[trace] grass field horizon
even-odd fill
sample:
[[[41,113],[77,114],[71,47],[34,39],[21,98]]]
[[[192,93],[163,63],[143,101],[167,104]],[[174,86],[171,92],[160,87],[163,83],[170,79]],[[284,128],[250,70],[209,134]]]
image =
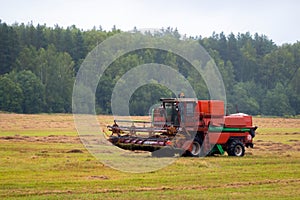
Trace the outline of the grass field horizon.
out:
[[[0,199],[7,199],[246,199],[295,199],[300,197],[299,185],[300,181],[300,119],[284,118],[254,118],[253,123],[258,126],[257,135],[254,139],[254,149],[246,149],[246,155],[240,158],[224,156],[220,156],[200,158],[179,158],[172,164],[157,171],[146,173],[126,173],[112,169],[104,165],[89,153],[81,142],[76,131],[72,114],[40,114],[32,115],[0,113]],[[97,118],[101,127],[112,124],[114,117],[100,114]],[[147,119],[147,117],[137,117],[137,119]]]

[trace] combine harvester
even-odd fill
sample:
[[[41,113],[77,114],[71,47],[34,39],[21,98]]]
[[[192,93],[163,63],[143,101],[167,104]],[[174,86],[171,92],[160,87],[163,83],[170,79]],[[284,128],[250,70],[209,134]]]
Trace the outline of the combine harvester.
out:
[[[123,149],[130,150],[140,150],[152,152],[152,156],[162,157],[167,156],[171,157],[175,155],[191,156],[195,157],[226,153],[230,156],[244,156],[245,151],[245,147],[249,147],[253,148],[253,140],[257,127],[252,125],[252,116],[240,113],[224,116],[224,102],[217,100],[200,100],[188,98],[161,98],[161,107],[153,109],[151,122],[143,121],[115,120],[113,125],[108,127],[111,133],[108,139],[111,143]]]

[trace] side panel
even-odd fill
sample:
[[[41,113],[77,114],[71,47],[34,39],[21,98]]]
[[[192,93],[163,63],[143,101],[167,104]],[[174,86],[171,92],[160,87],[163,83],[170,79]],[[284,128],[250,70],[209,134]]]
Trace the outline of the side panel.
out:
[[[212,144],[225,144],[228,140],[230,136],[230,133],[221,133],[211,132],[213,133],[209,133],[207,136],[209,137],[209,142]]]
[[[238,115],[232,115],[228,116],[225,116],[224,118],[225,126],[228,127],[236,127],[241,128],[252,127],[252,116]]]
[[[203,115],[206,116],[224,116],[224,103],[223,101],[213,100],[199,100],[198,103],[198,112]]]
[[[252,139],[251,135],[247,132],[224,132],[220,133],[212,132],[208,134],[209,139],[210,143],[215,144],[226,144],[228,141],[230,137],[239,137],[244,139],[242,140],[246,143],[252,143]]]

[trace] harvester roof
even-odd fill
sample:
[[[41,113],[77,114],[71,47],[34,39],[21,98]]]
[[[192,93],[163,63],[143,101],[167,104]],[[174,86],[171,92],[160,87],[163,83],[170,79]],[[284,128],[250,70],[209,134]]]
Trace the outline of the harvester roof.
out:
[[[161,98],[160,101],[168,103],[172,103],[183,102],[195,102],[199,101],[195,98]]]

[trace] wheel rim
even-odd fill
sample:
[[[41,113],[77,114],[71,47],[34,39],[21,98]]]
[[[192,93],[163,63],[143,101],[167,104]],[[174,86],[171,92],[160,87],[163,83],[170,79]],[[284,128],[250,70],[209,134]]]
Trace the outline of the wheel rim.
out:
[[[243,150],[242,146],[238,145],[237,144],[234,150],[235,155],[237,156],[241,156],[243,154]]]
[[[192,147],[191,154],[195,156],[195,155],[199,155],[200,153],[201,148],[199,143],[197,142],[193,142]]]

